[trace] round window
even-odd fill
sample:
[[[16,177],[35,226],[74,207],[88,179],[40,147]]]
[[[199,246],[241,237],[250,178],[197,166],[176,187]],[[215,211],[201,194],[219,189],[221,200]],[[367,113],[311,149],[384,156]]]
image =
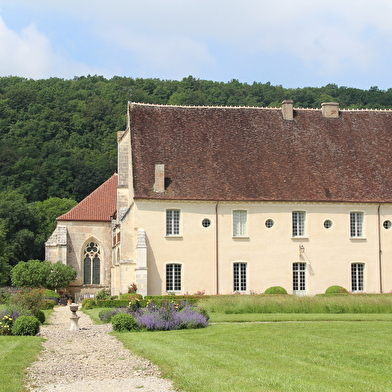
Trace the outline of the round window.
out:
[[[386,229],[390,229],[392,226],[392,224],[390,220],[387,220],[383,222],[383,227]]]
[[[211,223],[210,219],[206,218],[207,219],[203,219],[202,224],[202,226],[206,228],[210,226],[211,224]]]
[[[265,223],[265,226],[268,228],[272,228],[274,224],[274,221],[271,219],[267,219]]]
[[[324,226],[327,230],[328,229],[332,227],[332,221],[330,220],[325,220],[324,222]]]

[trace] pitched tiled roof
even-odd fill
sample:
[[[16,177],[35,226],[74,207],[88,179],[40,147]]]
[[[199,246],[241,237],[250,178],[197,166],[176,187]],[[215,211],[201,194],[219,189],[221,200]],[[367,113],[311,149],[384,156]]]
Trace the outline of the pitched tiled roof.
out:
[[[322,116],[321,110],[309,109],[294,109],[294,120],[284,120],[280,109],[266,108],[190,107],[137,104],[129,103],[129,119],[132,145],[133,175],[135,198],[239,201],[243,200],[302,201],[392,202],[392,167],[391,162],[392,140],[392,111],[340,111],[338,118],[327,118]],[[165,165],[166,190],[163,194],[154,192],[154,168],[157,163]]]
[[[117,196],[118,174],[115,174],[93,192],[68,212],[57,218],[57,221],[110,221],[116,212]]]

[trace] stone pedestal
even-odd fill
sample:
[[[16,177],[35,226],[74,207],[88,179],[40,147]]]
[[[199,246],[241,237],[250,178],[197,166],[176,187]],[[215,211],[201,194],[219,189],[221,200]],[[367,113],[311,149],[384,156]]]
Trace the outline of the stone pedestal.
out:
[[[81,317],[77,316],[76,311],[77,311],[79,306],[75,304],[73,304],[69,306],[72,313],[71,317],[70,318],[71,322],[70,331],[79,330],[78,323],[78,322],[80,318]]]

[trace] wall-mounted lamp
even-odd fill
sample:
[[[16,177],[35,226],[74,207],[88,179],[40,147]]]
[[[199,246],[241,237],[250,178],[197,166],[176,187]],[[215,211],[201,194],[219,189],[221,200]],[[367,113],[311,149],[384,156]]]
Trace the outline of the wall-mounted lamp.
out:
[[[305,252],[305,248],[303,244],[300,244],[299,247],[300,254],[303,254]]]

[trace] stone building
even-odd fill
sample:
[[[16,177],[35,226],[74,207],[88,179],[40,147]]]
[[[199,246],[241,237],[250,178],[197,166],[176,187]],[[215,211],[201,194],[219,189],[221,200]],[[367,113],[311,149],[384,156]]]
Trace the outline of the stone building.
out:
[[[322,293],[331,285],[340,285],[354,292],[389,292],[392,288],[392,166],[390,160],[392,145],[392,111],[340,110],[338,103],[323,103],[321,110],[294,108],[293,101],[284,101],[281,108],[217,107],[187,107],[128,103],[128,129],[118,134],[118,172],[72,210],[57,219],[57,228],[46,244],[47,259],[71,264],[78,270],[78,277],[71,290],[84,291],[110,287],[113,294],[126,292],[129,285],[135,282],[141,294],[192,293],[203,290],[207,294],[242,292],[262,293],[270,286],[283,286],[290,294],[307,295]]]

